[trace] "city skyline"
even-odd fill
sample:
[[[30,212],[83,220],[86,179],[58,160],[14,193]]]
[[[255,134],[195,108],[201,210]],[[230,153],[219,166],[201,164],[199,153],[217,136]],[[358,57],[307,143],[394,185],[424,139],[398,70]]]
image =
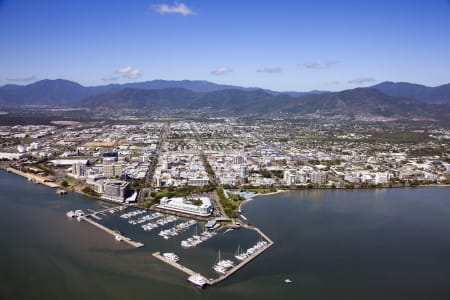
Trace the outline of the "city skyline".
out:
[[[206,80],[214,83],[266,88],[278,91],[339,90],[372,85],[384,81],[404,81],[433,86],[448,83],[450,43],[450,1],[438,0],[425,3],[418,1],[404,1],[388,2],[362,1],[298,3],[294,1],[241,3],[234,1],[223,3],[207,1],[148,1],[76,2],[42,1],[36,4],[23,1],[0,1],[0,23],[1,63],[0,84],[27,84],[43,79],[61,78],[78,82],[87,86],[153,80]]]

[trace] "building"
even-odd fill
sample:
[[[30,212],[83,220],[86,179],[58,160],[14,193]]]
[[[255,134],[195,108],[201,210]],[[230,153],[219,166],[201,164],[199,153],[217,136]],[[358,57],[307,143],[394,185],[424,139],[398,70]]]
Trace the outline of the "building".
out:
[[[243,156],[236,156],[234,157],[233,158],[233,164],[238,165],[244,164],[245,160]]]
[[[326,184],[328,179],[328,176],[327,172],[321,171],[314,171],[316,172],[311,172],[310,177],[310,179],[311,183],[322,184]]]
[[[76,164],[72,164],[72,175],[76,178],[85,177],[86,175],[86,165],[82,163],[74,163]]]
[[[160,201],[159,207],[164,209],[196,215],[203,216],[208,216],[212,214],[213,210],[213,205],[208,197],[199,197],[198,199],[202,203],[199,205],[195,205],[190,201],[186,199],[181,197],[177,197],[171,198],[164,197]]]
[[[247,165],[241,165],[240,168],[240,177],[244,179],[247,178],[248,178],[248,169]]]
[[[125,181],[117,180],[106,180],[103,185],[103,189],[104,193],[102,196],[102,198],[113,201],[118,202],[123,202],[130,194],[130,183]]]
[[[296,182],[301,183],[307,183],[307,182],[309,178],[308,177],[308,173],[302,170],[300,170],[296,172]]]
[[[123,168],[121,164],[104,164],[103,167],[104,176],[107,178],[113,178],[120,177],[122,176]]]
[[[387,184],[389,180],[388,172],[377,172],[375,175],[375,184]]]
[[[199,178],[189,178],[188,181],[188,185],[191,186],[201,186],[208,185],[210,182],[208,177],[201,177]]]

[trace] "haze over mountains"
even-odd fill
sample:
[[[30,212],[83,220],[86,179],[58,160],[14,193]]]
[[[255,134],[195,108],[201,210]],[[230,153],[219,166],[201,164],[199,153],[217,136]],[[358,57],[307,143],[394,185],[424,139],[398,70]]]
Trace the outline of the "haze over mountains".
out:
[[[15,85],[5,85],[0,88],[0,106],[39,105],[105,107],[143,109],[192,109],[209,108],[220,111],[235,113],[259,113],[264,114],[280,112],[305,114],[314,113],[359,116],[408,117],[424,117],[445,118],[449,116],[450,98],[450,84],[434,87],[429,87],[417,84],[385,82],[366,88],[359,88],[337,92],[318,91],[304,92],[280,92],[255,88],[247,88],[236,86],[217,84],[205,81],[173,81],[157,80],[142,82],[86,87],[71,81],[59,79],[55,80],[42,80],[25,86]]]

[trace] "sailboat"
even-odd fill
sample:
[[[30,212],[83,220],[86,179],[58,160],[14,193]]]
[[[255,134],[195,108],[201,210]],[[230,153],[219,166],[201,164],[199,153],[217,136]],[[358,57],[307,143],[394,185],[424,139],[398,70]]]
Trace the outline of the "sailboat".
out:
[[[212,268],[217,272],[224,275],[225,273],[226,275],[227,270],[228,269],[221,265],[220,266],[221,260],[220,251],[219,249],[218,256],[215,263]]]
[[[235,255],[235,258],[241,261],[245,260],[248,256],[244,253],[246,252],[241,251],[240,245],[238,245]]]

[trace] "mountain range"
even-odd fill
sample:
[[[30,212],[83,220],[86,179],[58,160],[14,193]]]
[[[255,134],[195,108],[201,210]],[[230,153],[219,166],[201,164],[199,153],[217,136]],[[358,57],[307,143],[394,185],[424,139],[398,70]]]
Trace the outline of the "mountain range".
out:
[[[302,92],[280,92],[257,88],[247,88],[229,85],[222,85],[204,81],[173,81],[157,80],[142,82],[86,87],[71,81],[59,79],[55,80],[43,80],[27,85],[5,85],[0,87],[0,106],[41,105],[99,107],[127,108],[140,109],[193,109],[208,108],[223,112],[248,114],[252,113],[265,114],[277,112],[305,114],[315,113],[360,116],[448,118],[450,103],[450,84],[432,87],[402,82],[385,82],[366,88],[359,88],[337,92],[320,91]]]

